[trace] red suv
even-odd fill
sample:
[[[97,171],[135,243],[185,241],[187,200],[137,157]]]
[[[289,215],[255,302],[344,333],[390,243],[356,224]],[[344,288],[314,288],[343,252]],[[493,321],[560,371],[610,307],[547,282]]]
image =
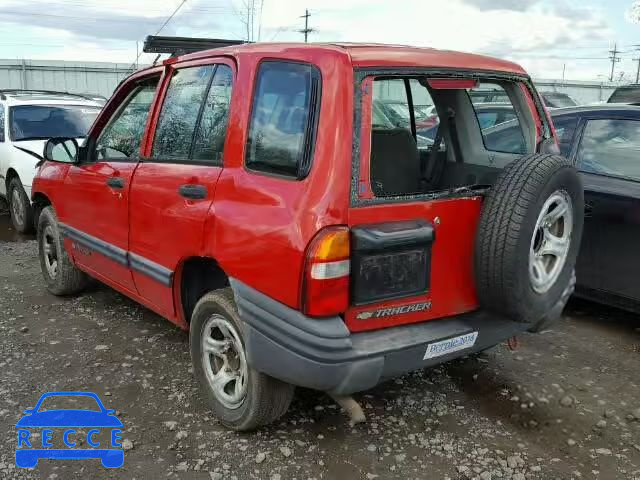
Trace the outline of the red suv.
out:
[[[31,196],[38,209],[38,242],[44,280],[53,295],[78,293],[93,276],[189,331],[194,372],[210,405],[225,426],[243,431],[274,421],[288,409],[296,385],[328,392],[338,398],[368,389],[391,377],[488,348],[520,332],[540,329],[557,318],[573,288],[573,269],[582,231],[583,195],[577,172],[558,153],[552,126],[528,75],[516,64],[476,55],[400,46],[330,44],[252,44],[191,53],[135,73],[119,86],[80,146],[75,139],[54,138],[48,141]],[[519,135],[487,137],[478,121],[470,93],[488,88],[502,90],[514,109]],[[439,117],[432,139],[416,131],[415,105],[433,105]],[[406,104],[409,120],[403,125],[391,122],[375,105],[389,100]]]

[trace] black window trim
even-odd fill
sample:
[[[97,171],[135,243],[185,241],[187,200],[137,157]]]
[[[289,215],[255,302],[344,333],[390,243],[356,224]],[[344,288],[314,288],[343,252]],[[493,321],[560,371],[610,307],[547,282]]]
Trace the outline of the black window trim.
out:
[[[139,162],[144,163],[172,164],[181,165],[190,165],[206,167],[224,167],[224,154],[219,160],[203,161],[194,161],[192,157],[195,145],[195,139],[197,135],[207,99],[216,73],[220,65],[225,65],[231,70],[232,76],[232,93],[236,82],[235,73],[235,69],[229,64],[217,58],[218,61],[211,63],[176,65],[172,70],[172,74],[177,71],[189,68],[197,68],[209,66],[213,67],[213,71],[205,89],[196,122],[189,149],[188,158],[164,158],[160,156],[153,156],[153,144],[151,145],[151,157],[141,157]],[[159,120],[166,98],[166,94],[171,84],[171,77],[162,99],[162,104],[159,106],[158,119]],[[157,131],[157,123],[156,128],[153,133],[154,143]],[[225,144],[228,132],[228,123],[225,135]]]
[[[154,104],[157,100],[158,89],[163,81],[164,73],[155,73],[135,81],[132,89],[122,102],[117,107],[104,125],[97,136],[87,136],[85,140],[85,144],[80,147],[79,153],[84,150],[83,156],[87,159],[81,163],[99,163],[103,162],[114,163],[138,163],[142,161],[142,156],[139,150],[142,146],[142,142],[150,124],[149,123]],[[140,146],[136,156],[129,157],[107,158],[97,159],[95,147],[99,139],[103,133],[110,125],[113,118],[121,112],[125,108],[133,94],[143,86],[141,85],[153,79],[157,79],[156,90],[147,115],[147,119],[142,134]]]
[[[305,179],[311,171],[314,156],[318,130],[318,126],[322,101],[322,87],[323,79],[321,70],[317,65],[306,61],[273,57],[265,57],[258,62],[252,88],[250,110],[245,136],[243,166],[245,170],[253,174],[267,176],[292,181],[300,181]],[[316,78],[317,82],[312,82],[310,95],[315,94],[315,99],[310,99],[309,110],[309,116],[312,121],[307,121],[307,127],[305,133],[304,144],[302,149],[303,155],[302,161],[298,164],[298,170],[296,175],[259,169],[251,168],[247,162],[249,151],[250,140],[249,135],[253,118],[255,103],[255,99],[257,91],[261,68],[264,63],[291,64],[310,66]],[[316,83],[315,93],[314,90],[314,83]]]
[[[636,118],[629,116],[615,114],[607,116],[595,113],[587,113],[580,116],[574,137],[575,144],[572,147],[570,160],[575,167],[581,174],[602,177],[617,180],[636,183],[640,183],[640,178],[637,179],[619,175],[614,175],[603,173],[586,171],[581,169],[578,155],[584,136],[588,122],[595,120],[615,120],[632,121],[640,123],[640,118]]]

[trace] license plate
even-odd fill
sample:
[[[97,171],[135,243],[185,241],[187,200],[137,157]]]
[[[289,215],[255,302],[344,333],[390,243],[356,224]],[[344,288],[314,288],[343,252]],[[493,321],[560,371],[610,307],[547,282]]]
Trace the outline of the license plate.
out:
[[[428,345],[423,360],[445,355],[472,347],[475,343],[479,332],[473,332],[440,341]]]

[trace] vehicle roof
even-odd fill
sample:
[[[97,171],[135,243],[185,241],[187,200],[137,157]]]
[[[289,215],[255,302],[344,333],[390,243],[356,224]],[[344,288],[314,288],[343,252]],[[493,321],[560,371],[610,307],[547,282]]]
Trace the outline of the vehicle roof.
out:
[[[10,105],[79,105],[94,106],[101,108],[101,104],[85,96],[72,94],[64,92],[32,91],[4,91],[0,90],[0,101]]]
[[[551,116],[556,116],[574,114],[603,113],[618,114],[623,114],[626,116],[636,116],[640,117],[640,106],[626,104],[604,103],[606,104],[588,105],[565,107],[557,108],[550,110]]]
[[[515,63],[486,56],[474,54],[429,48],[400,45],[345,43],[254,43],[218,48],[197,52],[171,59],[171,62],[212,56],[227,55],[237,56],[244,55],[284,55],[288,52],[307,52],[311,55],[321,53],[337,56],[347,56],[354,67],[358,68],[375,67],[410,67],[445,68],[490,71],[522,75],[526,75],[525,70]]]

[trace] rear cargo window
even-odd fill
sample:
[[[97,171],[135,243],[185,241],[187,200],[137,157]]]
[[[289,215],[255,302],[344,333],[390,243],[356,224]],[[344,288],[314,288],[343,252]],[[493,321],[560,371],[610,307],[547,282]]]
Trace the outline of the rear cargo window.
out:
[[[309,64],[272,61],[265,61],[259,67],[253,101],[251,120],[246,148],[246,166],[253,170],[303,178],[308,172],[313,149],[320,97],[320,74],[317,68]]]

